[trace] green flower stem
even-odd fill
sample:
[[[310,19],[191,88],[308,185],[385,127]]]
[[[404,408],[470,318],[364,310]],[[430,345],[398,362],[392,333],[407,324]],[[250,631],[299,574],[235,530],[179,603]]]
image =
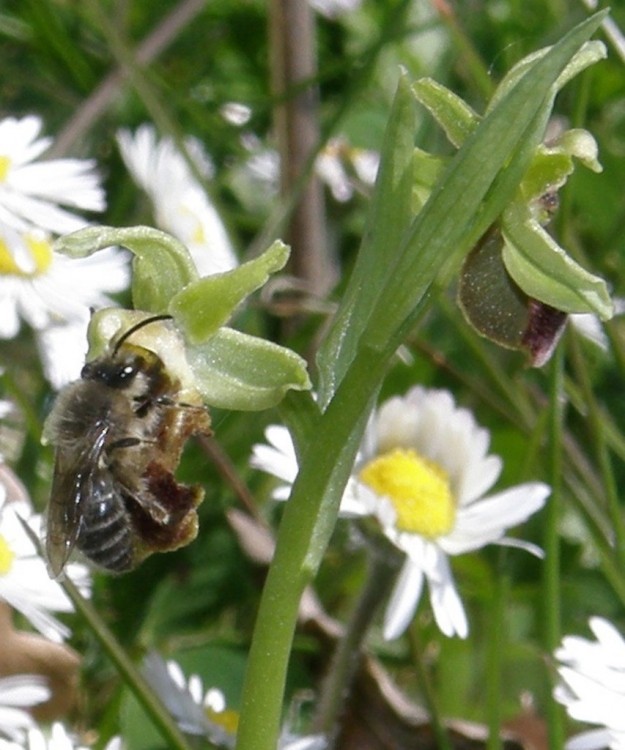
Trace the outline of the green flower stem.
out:
[[[367,414],[386,367],[386,359],[367,349],[359,352],[326,411],[319,419],[314,438],[304,453],[300,471],[282,519],[273,562],[269,571],[259,609],[243,691],[237,750],[275,750],[279,733],[283,696],[290,651],[302,592],[314,573],[335,523],[344,486],[351,470]]]
[[[505,609],[506,595],[509,588],[509,577],[505,574],[503,564],[505,549],[499,549],[497,566],[491,588],[491,596],[486,627],[488,628],[486,676],[487,710],[489,733],[487,743],[487,750],[501,750],[502,746],[501,730],[502,716],[502,668],[505,649]]]
[[[183,734],[169,712],[155,694],[140,672],[129,658],[97,612],[91,603],[82,596],[76,586],[67,578],[62,584],[65,591],[73,603],[76,609],[88,624],[102,647],[116,667],[128,686],[160,732],[170,748],[177,750],[191,750]]]
[[[419,637],[417,624],[413,622],[407,631],[410,645],[411,662],[415,668],[417,682],[421,690],[421,694],[429,717],[431,728],[435,738],[437,750],[454,750],[441,716],[434,688],[423,657],[424,649]]]
[[[175,750],[191,750],[190,746],[169,712],[155,694],[106,625],[91,602],[83,597],[76,586],[70,579],[66,578],[60,584],[78,612],[84,619],[128,686],[167,742],[167,746]],[[41,555],[43,555],[41,542],[27,523],[20,520],[25,531]]]
[[[328,672],[319,692],[319,702],[312,732],[322,734],[327,738],[328,750],[334,748],[339,735],[341,717],[349,698],[354,679],[361,664],[362,646],[370,625],[381,603],[388,593],[389,587],[396,576],[402,562],[402,555],[385,538],[368,538],[368,571],[366,579],[343,635],[338,643]]]
[[[559,346],[553,356],[550,375],[549,476],[552,492],[546,507],[544,542],[545,557],[543,586],[544,620],[543,644],[546,653],[550,655],[558,645],[561,637],[561,615],[560,596],[561,592],[559,522],[561,511],[562,479],[562,455],[564,408],[563,395],[563,348]],[[547,704],[549,747],[555,749],[563,747],[564,731],[561,708],[552,697]]]
[[[603,487],[606,497],[608,514],[610,519],[610,524],[613,531],[615,555],[621,569],[625,568],[625,527],[621,506],[619,500],[619,494],[612,466],[606,438],[606,433],[601,413],[594,394],[587,367],[576,336],[571,336],[570,341],[570,349],[578,378],[584,398],[584,405],[587,410],[591,430],[592,442],[595,448],[597,460],[602,478]]]

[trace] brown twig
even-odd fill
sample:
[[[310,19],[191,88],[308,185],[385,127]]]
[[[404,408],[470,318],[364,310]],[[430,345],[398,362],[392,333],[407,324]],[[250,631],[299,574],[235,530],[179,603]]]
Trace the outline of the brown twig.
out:
[[[269,5],[269,33],[271,78],[272,92],[276,102],[274,124],[281,165],[281,195],[286,199],[298,191],[298,199],[291,216],[288,239],[292,247],[291,271],[306,282],[311,293],[321,297],[330,290],[336,281],[336,270],[329,253],[325,230],[325,214],[321,184],[312,170],[313,156],[316,152],[320,139],[318,92],[315,84],[317,73],[313,13],[307,0],[272,0]]]
[[[66,124],[60,133],[48,155],[56,157],[66,154],[72,145],[86,133],[107,108],[119,89],[124,83],[126,77],[123,70],[117,68],[109,74],[84,102]],[[176,38],[179,33],[205,6],[205,0],[185,0],[173,9],[139,45],[136,49],[136,62],[143,65],[152,61]]]
[[[202,435],[198,435],[196,439],[201,448],[214,464],[220,476],[233,491],[237,497],[240,503],[251,516],[257,521],[263,522],[255,503],[253,496],[245,483],[243,482],[230,458],[214,438]]]

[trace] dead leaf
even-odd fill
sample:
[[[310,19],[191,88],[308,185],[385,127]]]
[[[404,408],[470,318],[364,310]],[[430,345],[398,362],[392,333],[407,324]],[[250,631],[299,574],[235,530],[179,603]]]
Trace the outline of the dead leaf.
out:
[[[66,716],[76,703],[80,660],[79,655],[66,645],[54,643],[36,634],[18,631],[13,628],[11,608],[3,602],[0,605],[0,676],[23,674],[43,675],[53,695],[49,700],[33,708],[31,712],[37,720],[49,722]]]

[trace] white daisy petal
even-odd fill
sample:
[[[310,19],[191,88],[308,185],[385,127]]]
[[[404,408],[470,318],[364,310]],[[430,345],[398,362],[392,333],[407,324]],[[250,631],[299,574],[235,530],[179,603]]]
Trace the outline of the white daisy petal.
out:
[[[161,657],[154,652],[149,652],[144,659],[142,669],[144,676],[183,732],[199,736],[205,736],[213,743],[221,747],[232,747],[235,739],[232,727],[227,722],[219,723],[219,715],[227,710],[224,694],[216,687],[204,692],[202,679],[197,675],[192,675],[187,679],[178,663],[172,660],[165,663]]]
[[[40,517],[30,516],[25,503],[7,502],[3,486],[0,501],[0,546],[2,562],[0,569],[0,599],[5,601],[30,621],[33,626],[46,637],[56,642],[60,642],[70,634],[69,628],[54,617],[53,612],[73,612],[73,606],[61,587],[56,581],[51,580],[48,574],[45,561],[39,556],[16,514],[24,518],[36,534],[40,528]],[[76,581],[85,595],[89,595],[89,581],[85,567],[81,565],[73,565],[68,568],[68,575],[73,579],[77,573],[80,580]]]
[[[15,675],[0,678],[0,734],[14,741],[19,742],[23,740],[26,730],[35,727],[33,719],[26,709],[42,703],[49,699],[51,692],[43,677],[35,675]]]
[[[498,546],[502,546],[514,549],[518,549],[526,552],[541,560],[545,558],[545,552],[540,546],[523,540],[507,537],[503,537],[495,542]]]
[[[85,361],[88,346],[87,337],[88,318],[86,314],[84,320],[60,325],[52,325],[37,332],[37,344],[46,377],[54,389],[58,390],[70,382],[78,378]]]
[[[625,736],[620,739],[620,744],[614,744],[614,734],[604,729],[586,731],[579,734],[565,743],[565,750],[603,750],[607,747],[625,749]]]
[[[575,750],[586,748],[625,748],[625,642],[614,626],[601,618],[592,618],[589,625],[598,640],[592,641],[576,636],[565,636],[555,654],[556,659],[561,662],[558,668],[560,681],[554,691],[554,697],[565,706],[570,718],[596,725],[598,729],[578,735],[567,742],[566,747]]]
[[[422,592],[424,574],[421,567],[408,558],[405,562],[393,589],[390,599],[385,612],[383,630],[384,638],[388,640],[394,639],[403,633],[414,615]]]
[[[290,494],[290,488],[298,473],[297,457],[291,436],[287,428],[279,425],[270,425],[265,429],[265,434],[268,444],[257,444],[253,446],[250,463],[252,467],[265,472],[281,480],[284,484],[279,485],[271,495],[277,500],[286,500]]]
[[[524,521],[543,506],[550,492],[550,488],[542,483],[530,483],[518,486],[477,502],[470,506],[458,510],[456,525],[449,535],[440,538],[440,545],[449,554],[455,555],[475,550],[500,539],[507,529]]]
[[[127,131],[119,131],[117,139],[122,157],[129,171],[135,180],[148,194],[153,204],[156,223],[162,229],[177,237],[190,251],[201,276],[227,271],[237,266],[237,259],[226,229],[217,211],[172,140],[166,137],[159,142],[154,128],[147,124],[139,127],[134,135]],[[187,139],[184,143],[190,158],[203,176],[208,176],[212,169],[207,157],[197,140]]]
[[[625,642],[616,628],[611,623],[604,619],[599,617],[592,617],[589,622],[591,629],[598,641],[601,648],[609,650],[610,654],[610,663],[619,668],[625,670]]]
[[[328,746],[326,738],[321,735],[312,735],[305,737],[294,737],[290,736],[283,738],[281,738],[278,744],[278,750],[324,750]]]
[[[51,143],[50,139],[41,137],[42,122],[37,116],[0,119],[0,244],[0,337],[9,338],[17,335],[20,319],[39,332],[50,327],[69,325],[85,320],[89,310],[111,304],[110,293],[123,290],[129,285],[128,256],[114,250],[100,252],[89,258],[72,259],[53,252],[52,245],[55,235],[76,231],[90,222],[75,210],[100,211],[105,208],[105,195],[93,160],[67,159],[38,160]],[[63,384],[64,373],[51,367],[51,361],[57,351],[47,351],[48,343],[46,335],[38,342],[43,351],[44,366],[56,386]]]

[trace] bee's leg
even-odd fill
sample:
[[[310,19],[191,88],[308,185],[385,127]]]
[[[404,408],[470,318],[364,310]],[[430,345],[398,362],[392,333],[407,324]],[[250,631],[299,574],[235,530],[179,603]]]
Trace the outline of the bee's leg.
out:
[[[128,437],[122,438],[112,442],[108,447],[107,445],[107,450],[114,450],[127,448],[134,447],[143,443],[152,441],[146,441],[136,437],[132,437]]]
[[[136,488],[132,490],[124,486],[124,495],[126,499],[134,501],[152,520],[160,525],[167,525],[171,519],[171,512],[151,493],[147,489],[144,491],[140,488]]]
[[[200,405],[183,402],[178,402],[167,396],[159,396],[155,398],[134,397],[135,405],[134,412],[137,417],[145,417],[148,412],[154,407],[176,408],[187,409],[198,411],[205,411],[205,407]]]

